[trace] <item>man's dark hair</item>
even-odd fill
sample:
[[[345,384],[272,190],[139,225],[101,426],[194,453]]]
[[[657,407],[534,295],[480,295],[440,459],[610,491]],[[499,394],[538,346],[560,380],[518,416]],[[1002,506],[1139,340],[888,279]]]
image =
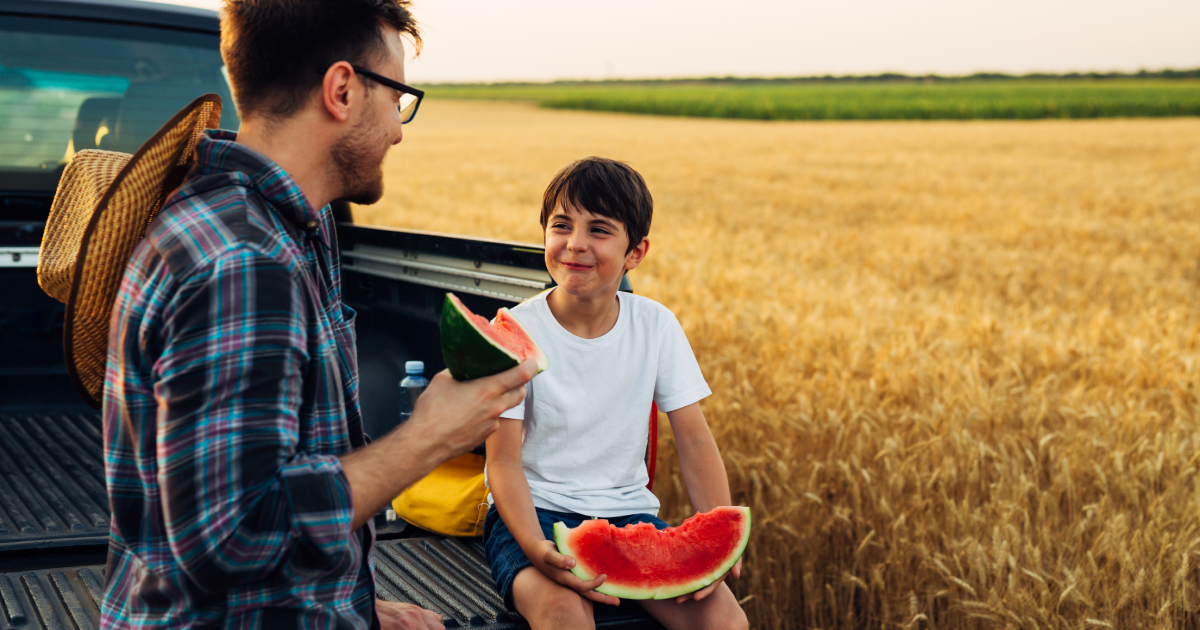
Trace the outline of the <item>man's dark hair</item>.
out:
[[[545,231],[556,206],[569,206],[614,219],[624,224],[629,240],[626,255],[635,248],[650,231],[654,201],[642,176],[626,163],[602,157],[587,157],[570,164],[559,172],[549,184],[544,194],[540,222]]]
[[[277,119],[286,117],[296,112],[320,85],[329,66],[340,61],[371,68],[385,53],[387,44],[380,35],[379,28],[385,25],[409,36],[418,51],[421,43],[417,24],[410,13],[408,0],[225,0],[221,21],[221,50],[228,72],[234,98],[241,115],[258,114]],[[369,89],[373,82],[365,82]]]

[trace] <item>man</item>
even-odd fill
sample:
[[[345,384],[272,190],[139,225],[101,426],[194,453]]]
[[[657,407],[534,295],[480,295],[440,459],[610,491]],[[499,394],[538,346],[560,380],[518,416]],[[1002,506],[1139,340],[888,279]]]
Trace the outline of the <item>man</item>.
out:
[[[343,628],[442,628],[438,615],[409,606],[375,601],[371,569],[372,517],[394,496],[438,465],[482,442],[498,426],[497,415],[518,403],[537,367],[531,362],[494,377],[459,384],[443,373],[433,379],[408,423],[367,447],[359,410],[352,310],[342,304],[336,240],[329,202],[337,198],[372,204],[382,196],[382,159],[402,138],[398,100],[405,89],[403,33],[421,41],[405,0],[228,0],[222,20],[222,52],[243,125],[237,134],[212,130],[198,142],[196,166],[148,229],[129,262],[113,312],[104,398],[106,469],[113,515],[103,627]]]

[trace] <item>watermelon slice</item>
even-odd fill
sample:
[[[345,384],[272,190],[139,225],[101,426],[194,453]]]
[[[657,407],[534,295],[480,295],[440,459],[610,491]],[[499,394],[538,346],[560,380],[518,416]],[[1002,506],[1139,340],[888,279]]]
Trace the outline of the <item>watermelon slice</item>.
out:
[[[492,375],[514,367],[529,358],[536,358],[539,373],[548,367],[547,357],[536,343],[507,308],[499,308],[494,324],[483,317],[474,314],[452,293],[447,293],[441,317],[441,342],[444,361],[455,380],[463,381]]]
[[[677,527],[659,530],[647,522],[616,528],[603,519],[590,520],[573,529],[558,521],[553,527],[558,551],[575,559],[576,564],[572,571],[579,579],[590,580],[603,573],[607,579],[596,591],[623,599],[669,599],[699,590],[711,584],[731,569],[742,555],[749,539],[751,519],[748,507],[719,507],[690,517]]]

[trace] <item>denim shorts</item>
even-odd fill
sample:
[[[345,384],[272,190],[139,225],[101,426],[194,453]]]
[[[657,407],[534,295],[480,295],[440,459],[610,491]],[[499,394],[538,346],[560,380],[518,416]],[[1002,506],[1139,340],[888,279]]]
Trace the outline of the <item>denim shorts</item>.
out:
[[[500,595],[511,610],[515,610],[511,592],[511,585],[518,572],[531,563],[500,517],[493,505],[486,515],[483,533],[483,542],[487,561]],[[572,528],[591,518],[583,515],[545,510],[536,508],[537,516],[544,535],[550,541],[554,541],[553,524],[560,521]],[[634,514],[626,516],[605,518],[612,526],[619,527],[637,523],[652,523],[658,530],[669,527],[665,522],[650,514]]]

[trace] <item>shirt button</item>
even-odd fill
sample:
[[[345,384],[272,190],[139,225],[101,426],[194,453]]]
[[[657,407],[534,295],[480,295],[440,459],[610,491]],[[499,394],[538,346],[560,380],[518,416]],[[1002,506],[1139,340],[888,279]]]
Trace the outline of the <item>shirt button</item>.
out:
[[[317,221],[313,220],[306,223],[306,227],[311,230],[313,230],[317,229],[319,224]]]

